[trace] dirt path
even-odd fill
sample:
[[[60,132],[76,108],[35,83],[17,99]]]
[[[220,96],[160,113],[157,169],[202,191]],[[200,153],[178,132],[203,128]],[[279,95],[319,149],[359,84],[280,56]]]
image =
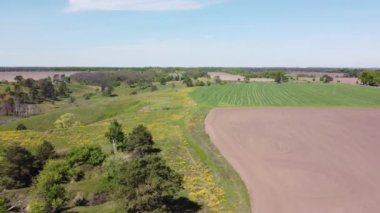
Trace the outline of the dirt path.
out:
[[[345,109],[277,108],[257,109],[216,109],[211,111],[206,119],[206,130],[213,142],[240,175],[249,190],[253,212],[258,213],[374,213],[380,212],[380,109]]]

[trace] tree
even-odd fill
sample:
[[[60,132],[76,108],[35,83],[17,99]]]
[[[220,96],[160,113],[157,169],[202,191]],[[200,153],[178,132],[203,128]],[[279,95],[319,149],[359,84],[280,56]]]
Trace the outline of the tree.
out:
[[[286,75],[286,73],[282,71],[274,71],[272,72],[271,72],[267,75],[272,76],[273,76],[276,83],[283,83],[288,81],[288,78],[284,75]]]
[[[162,85],[166,85],[166,78],[162,76],[160,79],[160,84]]]
[[[137,125],[139,126],[135,127],[125,140],[123,149],[125,149],[130,152],[131,152],[136,155],[141,156],[142,156],[148,153],[152,152],[154,143],[153,138],[151,134],[146,127],[142,125]]]
[[[376,71],[368,70],[364,70],[366,71],[362,71],[359,75],[359,79],[362,83],[364,85],[375,86],[379,86],[380,84],[380,72]]]
[[[64,114],[58,119],[54,122],[54,126],[57,128],[68,128],[81,125],[79,121],[75,121],[75,117],[74,114],[70,113],[65,113],[67,114]]]
[[[167,212],[168,208],[167,203],[171,200],[183,189],[182,184],[183,183],[182,176],[174,171],[166,165],[165,161],[156,154],[133,158],[131,161],[121,164],[119,170],[113,174],[112,181],[114,184],[116,197],[127,211],[128,212],[150,212],[154,211],[159,212]]]
[[[333,78],[331,76],[327,75],[323,75],[320,79],[321,82],[325,83],[329,83],[333,81]]]
[[[39,174],[37,179],[34,185],[33,190],[34,196],[32,202],[29,206],[31,212],[60,212],[67,202],[67,198],[65,188],[59,184],[66,183],[70,180],[72,174],[72,170],[68,164],[65,160],[49,160],[46,164],[44,170]]]
[[[26,149],[18,145],[11,145],[5,149],[2,158],[1,156],[0,169],[0,185],[4,188],[9,189],[14,188],[18,188],[28,186],[31,184],[33,176],[36,174],[33,163],[34,159],[33,155]]]
[[[113,95],[114,87],[112,86],[108,86],[105,90],[103,94],[106,96],[111,97]]]
[[[54,100],[56,99],[56,92],[54,86],[52,82],[48,77],[47,79],[43,79],[39,81],[40,85],[39,84],[41,91],[40,89],[40,93],[42,97]]]
[[[18,124],[16,128],[17,131],[20,131],[27,130],[27,128],[24,124],[20,123],[22,124]]]
[[[105,135],[105,136],[113,146],[113,151],[116,156],[117,152],[117,145],[118,143],[122,143],[124,140],[124,134],[122,130],[122,125],[117,122],[117,120],[113,120],[108,130]]]
[[[15,76],[14,80],[18,83],[19,83],[24,80],[23,76],[19,75]]]
[[[106,156],[105,155],[102,151],[101,147],[96,145],[83,145],[81,146],[76,146],[72,148],[71,149],[68,154],[67,159],[71,166],[77,165],[88,164],[94,166],[100,165],[104,160]]]
[[[221,84],[222,82],[222,80],[221,80],[220,76],[216,76],[215,75],[214,80],[216,84]]]
[[[35,160],[34,165],[35,163],[35,168],[39,171],[43,169],[44,166],[48,160],[54,158],[56,154],[54,146],[50,142],[46,141],[43,142],[43,143],[38,146],[36,152],[35,156]]]
[[[191,78],[187,77],[183,80],[183,83],[188,87],[193,87],[193,82]]]

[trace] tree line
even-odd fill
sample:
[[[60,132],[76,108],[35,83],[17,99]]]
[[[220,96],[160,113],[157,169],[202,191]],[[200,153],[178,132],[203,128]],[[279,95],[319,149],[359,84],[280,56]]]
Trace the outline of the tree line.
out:
[[[6,82],[1,83],[6,85],[5,92],[0,94],[0,114],[8,115],[25,116],[38,113],[39,111],[35,104],[39,104],[45,101],[57,101],[61,98],[65,98],[70,96],[71,92],[67,86],[70,82],[70,78],[63,75],[55,75],[53,79],[48,78],[37,80],[30,78],[25,79],[21,76],[15,76],[15,82],[10,83]]]

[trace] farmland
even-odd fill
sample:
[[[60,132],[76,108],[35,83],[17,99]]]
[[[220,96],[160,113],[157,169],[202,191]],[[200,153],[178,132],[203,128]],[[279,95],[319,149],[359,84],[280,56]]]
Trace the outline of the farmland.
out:
[[[318,84],[296,83],[281,84],[261,83],[248,84],[240,83],[238,84],[217,85],[209,87],[196,89],[191,96],[196,102],[205,107],[226,106],[340,106],[351,107],[360,106],[373,107],[380,106],[380,90],[376,88],[359,87],[357,86],[332,84]]]
[[[152,82],[151,86],[145,88],[122,81],[115,85],[112,97],[103,94],[99,85],[91,85],[75,80],[68,84],[73,100],[68,97],[63,97],[56,101],[47,101],[39,104],[42,110],[41,114],[25,118],[14,116],[4,116],[0,118],[3,123],[0,127],[0,136],[1,146],[17,143],[33,152],[45,141],[53,143],[58,154],[63,157],[71,148],[81,145],[98,145],[106,154],[111,154],[112,146],[105,137],[105,133],[111,122],[115,119],[122,124],[123,131],[128,133],[138,124],[144,124],[151,132],[163,158],[167,161],[168,165],[183,175],[184,187],[180,194],[203,206],[201,211],[210,212],[250,212],[251,206],[247,190],[239,176],[211,142],[205,131],[205,125],[204,121],[209,111],[216,107],[247,106],[262,107],[281,107],[285,106],[294,107],[329,107],[380,107],[380,91],[376,88],[338,84],[304,83],[256,83],[222,82],[218,84],[206,76],[197,77],[187,77],[195,82],[210,82],[211,86],[203,85],[186,87],[184,83],[173,79],[166,83]],[[85,180],[64,184],[70,200],[70,206],[78,193],[82,193],[86,199],[90,199],[99,191],[107,190],[103,184],[104,178],[101,172],[95,170],[87,173]],[[85,212],[104,209],[109,212],[117,211],[118,203],[111,200],[99,205],[71,207],[72,211]],[[55,127],[54,122],[61,116],[68,113],[74,115],[76,121],[80,122],[79,126],[61,129]],[[25,197],[24,203],[31,197],[23,190],[9,190],[5,194],[10,197]],[[2,83],[0,89],[5,93],[5,86],[14,89],[14,84]],[[14,131],[21,124],[25,125],[28,130],[22,131]],[[92,94],[90,98],[86,98],[86,94]],[[154,85],[156,89],[152,90]]]
[[[354,213],[358,212],[375,213],[380,211],[379,180],[380,173],[377,168],[380,161],[378,151],[380,147],[378,141],[380,134],[378,130],[380,123],[380,109],[350,108],[351,109],[332,108],[277,108],[242,108],[215,109],[210,112],[206,120],[206,130],[213,142],[239,173],[246,184],[250,193],[253,212],[278,213],[329,212],[339,212]]]

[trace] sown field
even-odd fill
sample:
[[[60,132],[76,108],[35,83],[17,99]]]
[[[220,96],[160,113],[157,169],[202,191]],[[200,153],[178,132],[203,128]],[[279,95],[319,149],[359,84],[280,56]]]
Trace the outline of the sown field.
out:
[[[380,172],[378,168],[380,161],[378,152],[380,146],[378,142],[380,122],[380,109],[363,109],[355,108],[351,109],[329,108],[247,108],[241,109],[213,109],[206,118],[206,130],[209,134],[212,141],[224,156],[238,172],[246,184],[250,193],[253,212],[276,213],[302,213],[306,212],[317,213],[325,212],[334,213],[355,213],[359,212],[374,213],[380,212]]]
[[[235,84],[218,85],[196,89],[191,95],[194,100],[201,105],[206,107],[225,106],[343,106],[347,107],[362,106],[373,107],[380,106],[380,90],[376,88],[361,87],[349,85],[325,84],[290,83],[286,84],[262,83],[252,83],[250,84],[241,83]]]

